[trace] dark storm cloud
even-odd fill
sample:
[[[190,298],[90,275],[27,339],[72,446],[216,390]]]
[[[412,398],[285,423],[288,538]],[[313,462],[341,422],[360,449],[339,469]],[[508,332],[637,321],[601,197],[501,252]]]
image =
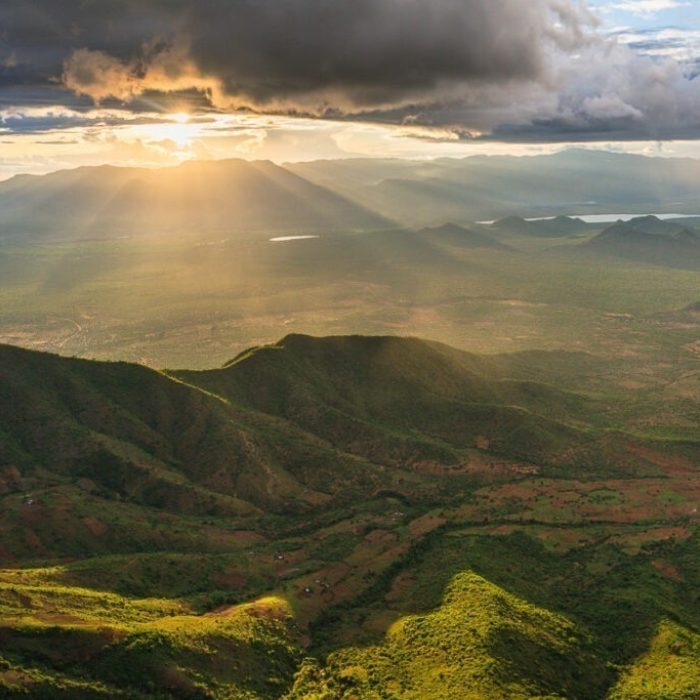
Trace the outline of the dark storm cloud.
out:
[[[43,85],[61,77],[66,60],[66,80],[72,88],[103,99],[109,92],[108,79],[115,97],[125,98],[145,87],[167,90],[187,86],[209,89],[213,99],[228,100],[239,106],[297,108],[302,111],[360,111],[367,107],[425,100],[425,93],[440,92],[450,85],[536,79],[544,68],[543,41],[573,42],[579,30],[567,4],[542,0],[351,0],[181,0],[138,2],[131,0],[10,0],[0,5],[0,60],[8,64],[0,75],[0,84]],[[558,28],[552,23],[559,3]]]
[[[305,106],[318,96],[332,107],[355,109],[381,104],[391,104],[421,97],[447,83],[519,80],[538,77],[542,69],[541,42],[549,20],[546,4],[537,1],[525,4],[518,0],[358,0],[331,3],[327,0],[259,0],[255,2],[208,2],[206,12],[196,11],[191,19],[189,54],[203,73],[221,77],[223,93],[262,105],[298,100]]]
[[[132,2],[128,0],[6,0],[0,3],[0,98],[12,86],[23,85],[31,103],[56,103],[56,88],[61,85],[64,62],[77,47],[93,47],[122,60],[130,60],[141,51],[142,45],[171,24],[172,16],[157,2]],[[72,104],[76,102],[64,88],[59,101]],[[21,104],[21,94],[15,90],[16,105]]]
[[[129,115],[128,122],[125,121],[124,116],[115,111],[96,114],[88,110],[82,111],[57,107],[26,111],[18,110],[12,110],[0,116],[0,133],[9,132],[19,135],[33,135],[75,128],[122,126],[126,123],[130,126],[138,126],[162,123],[162,118],[144,115]]]
[[[468,138],[550,139],[609,138],[610,132],[634,138],[660,138],[677,133],[700,132],[700,83],[671,58],[640,56],[630,48],[595,34],[593,18],[582,0],[148,0],[6,0],[0,4],[0,106],[10,99],[37,103],[41,96],[84,109],[86,97],[105,106],[119,105],[138,112],[187,104],[194,107],[368,119],[394,123],[447,127]]]

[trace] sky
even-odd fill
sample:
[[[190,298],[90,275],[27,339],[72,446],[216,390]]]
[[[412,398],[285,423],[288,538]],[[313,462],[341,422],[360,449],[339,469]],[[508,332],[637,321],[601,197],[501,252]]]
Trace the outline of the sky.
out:
[[[700,157],[700,0],[184,0],[1,0],[0,5],[0,180],[19,173],[42,173],[81,165],[168,166],[190,159],[232,158],[269,159],[278,162],[359,156],[425,158],[489,153],[522,155],[552,152],[572,145],[658,155]]]

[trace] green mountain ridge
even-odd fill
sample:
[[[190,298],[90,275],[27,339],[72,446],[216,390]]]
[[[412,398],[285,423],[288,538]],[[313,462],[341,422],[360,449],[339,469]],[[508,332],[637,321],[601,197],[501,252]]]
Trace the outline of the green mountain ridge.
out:
[[[0,596],[0,696],[11,698],[188,698],[270,700],[501,698],[565,698],[574,700],[690,698],[700,673],[697,555],[700,447],[696,442],[625,433],[626,416],[656,412],[649,398],[564,388],[602,370],[608,363],[583,353],[539,352],[484,357],[413,337],[290,335],[274,344],[250,349],[216,370],[155,370],[131,363],[79,360],[0,345]]]
[[[343,498],[394,482],[389,469],[403,470],[423,461],[449,466],[462,463],[479,438],[489,441],[496,452],[516,453],[533,459],[581,442],[584,436],[553,417],[575,417],[587,399],[532,382],[503,380],[486,360],[442,346],[411,339],[354,337],[317,340],[306,336],[289,336],[276,345],[253,350],[219,371],[162,373],[136,365],[70,359],[8,347],[1,348],[0,421],[3,432],[0,460],[39,481],[70,478],[87,479],[111,496],[183,513],[246,516],[265,509],[307,508],[335,497]],[[537,415],[530,410],[545,410],[550,417]]]

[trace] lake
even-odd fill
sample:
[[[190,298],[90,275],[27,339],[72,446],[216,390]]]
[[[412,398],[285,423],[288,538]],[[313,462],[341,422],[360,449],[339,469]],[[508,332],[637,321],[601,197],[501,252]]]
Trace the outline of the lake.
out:
[[[277,237],[269,239],[269,242],[288,242],[292,241],[313,239],[317,239],[321,236],[315,235],[298,235],[296,236],[291,236]]]

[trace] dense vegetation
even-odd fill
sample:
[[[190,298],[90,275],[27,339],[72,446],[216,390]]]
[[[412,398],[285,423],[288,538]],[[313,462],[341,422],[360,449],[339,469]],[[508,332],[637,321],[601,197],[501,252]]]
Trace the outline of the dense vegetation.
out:
[[[532,606],[473,574],[465,573],[455,577],[448,587],[444,602],[436,611],[423,615],[403,618],[390,627],[384,646],[345,649],[332,653],[323,668],[308,662],[299,670],[290,698],[320,697],[337,698],[476,698],[574,697],[599,696],[606,683],[607,672],[603,664],[587,651],[588,641],[567,618]]]
[[[699,540],[700,450],[692,424],[698,392],[691,364],[652,369],[653,387],[628,388],[635,364],[620,373],[612,360],[570,352],[478,356],[419,339],[363,336],[319,338],[291,334],[276,344],[250,349],[217,370],[159,372],[136,365],[64,358],[6,346],[0,348],[0,688],[3,697],[328,699],[333,698],[609,698],[613,700],[694,698],[700,677]],[[692,321],[693,306],[676,312],[685,324]]]

